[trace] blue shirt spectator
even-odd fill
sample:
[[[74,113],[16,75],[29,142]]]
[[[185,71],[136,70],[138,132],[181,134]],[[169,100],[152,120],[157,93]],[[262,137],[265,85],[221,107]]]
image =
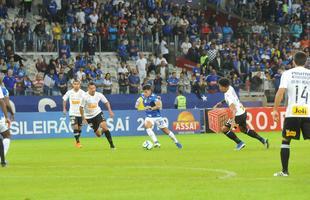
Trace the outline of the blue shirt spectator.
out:
[[[218,84],[217,85],[219,78],[220,80],[220,78],[217,74],[216,70],[213,69],[210,75],[207,76],[206,81],[208,86],[207,89],[209,93],[215,93],[219,91]]]
[[[127,47],[124,42],[124,41],[119,45],[118,50],[118,54],[122,61],[127,61],[128,57]]]
[[[8,17],[7,8],[6,6],[0,3],[0,18],[6,19]]]
[[[172,93],[176,93],[177,91],[179,80],[176,76],[176,73],[174,72],[173,71],[172,76],[169,77],[167,81],[168,84],[167,88],[168,92]]]
[[[66,40],[63,40],[63,43],[60,45],[59,50],[59,57],[62,58],[64,54],[65,55],[66,55],[67,58],[70,58],[71,57],[71,53],[70,46],[66,44]]]
[[[8,91],[9,91],[10,95],[10,96],[14,96],[14,90],[16,82],[16,80],[13,76],[13,72],[12,70],[8,70],[8,74],[3,78],[3,82]]]
[[[109,34],[109,40],[114,41],[117,39],[117,32],[118,30],[115,26],[114,24],[113,26],[109,26],[108,30]]]
[[[56,4],[55,0],[53,0],[49,3],[48,8],[48,10],[51,15],[55,16],[57,13],[57,2]]]
[[[137,94],[139,90],[140,80],[139,75],[138,77],[136,69],[133,69],[133,71],[131,75],[130,74],[128,78],[129,84],[129,92],[132,94]]]

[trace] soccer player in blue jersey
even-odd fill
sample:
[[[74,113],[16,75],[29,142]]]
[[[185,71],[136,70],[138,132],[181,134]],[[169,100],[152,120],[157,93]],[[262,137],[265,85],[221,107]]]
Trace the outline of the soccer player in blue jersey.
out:
[[[11,136],[9,128],[10,123],[9,125],[5,120],[5,116],[4,113],[0,108],[0,134],[2,135],[3,139],[3,145],[4,155],[6,156],[8,152],[10,144],[10,138]],[[3,94],[4,98],[4,103],[7,110],[11,115],[11,120],[14,120],[14,114],[13,110],[10,105],[9,100],[9,91],[3,86],[1,86],[1,90]]]
[[[143,87],[143,94],[141,95],[145,109],[146,114],[145,123],[144,125],[147,133],[153,141],[154,143],[154,147],[160,147],[160,143],[159,143],[155,134],[153,131],[154,124],[156,123],[157,127],[159,128],[173,140],[178,148],[181,149],[182,145],[180,144],[172,131],[168,129],[168,125],[164,119],[162,118],[160,110],[161,108],[161,102],[158,98],[157,95],[153,94],[152,90],[150,85],[146,85],[144,86]]]
[[[10,124],[10,120],[8,119],[7,108],[4,98],[4,96],[1,88],[0,90],[0,105],[1,109],[0,110],[0,133],[4,132],[8,129],[6,124]],[[0,150],[1,166],[4,167],[6,166],[5,154],[4,143],[2,140],[2,138],[0,138]]]

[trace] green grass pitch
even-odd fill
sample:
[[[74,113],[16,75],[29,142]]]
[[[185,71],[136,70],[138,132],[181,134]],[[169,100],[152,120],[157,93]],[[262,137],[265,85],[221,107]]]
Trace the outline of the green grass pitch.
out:
[[[279,150],[281,137],[280,133],[263,133],[263,136],[268,136],[272,146],[268,151],[257,141],[245,135],[239,134],[240,138],[248,145],[241,151],[234,151],[235,144],[223,135],[217,134],[181,135],[177,136],[185,148],[180,151],[167,136],[158,136],[163,147],[149,151],[142,149],[141,144],[149,137],[113,137],[118,150],[113,151],[109,149],[105,138],[82,138],[83,149],[75,149],[73,139],[23,140],[12,141],[8,159],[10,165],[6,168],[0,168],[0,200],[99,200],[103,199],[114,200],[122,200],[149,199],[162,200],[231,199],[244,199],[297,200],[310,199],[310,155],[309,141],[293,141],[291,146],[290,177],[272,177],[273,173],[280,170]]]

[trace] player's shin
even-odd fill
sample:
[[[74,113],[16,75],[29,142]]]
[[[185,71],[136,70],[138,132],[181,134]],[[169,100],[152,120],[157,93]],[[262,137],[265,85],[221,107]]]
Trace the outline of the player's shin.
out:
[[[255,138],[260,141],[260,142],[264,144],[266,140],[253,130],[247,129],[244,133],[253,138]]]
[[[288,173],[288,166],[290,154],[290,141],[283,140],[282,142],[280,155],[281,157],[282,168],[282,172],[286,173],[287,175]]]
[[[80,142],[79,137],[80,139],[80,132],[82,132],[78,130],[74,130],[74,136],[77,144],[78,143]]]
[[[102,130],[102,133],[104,133],[109,143],[111,148],[115,148],[112,138],[110,131],[108,129],[105,131]]]
[[[5,156],[7,154],[10,146],[10,138],[4,138],[3,140],[4,152]]]
[[[168,136],[176,143],[178,143],[178,141],[175,135],[172,131],[169,130],[169,132]]]
[[[146,131],[147,133],[154,143],[157,143],[158,141],[156,136],[152,129],[153,128],[146,128]]]
[[[225,134],[225,135],[232,140],[237,144],[239,144],[241,141],[236,135],[235,133],[229,130],[223,133]]]
[[[0,137],[0,154],[1,164],[5,164],[5,158],[4,151],[4,147],[2,139]]]

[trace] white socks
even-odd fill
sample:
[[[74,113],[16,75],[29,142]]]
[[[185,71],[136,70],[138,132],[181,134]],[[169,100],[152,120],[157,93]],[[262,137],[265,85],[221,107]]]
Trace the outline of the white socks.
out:
[[[6,155],[9,149],[10,143],[10,139],[8,138],[4,138],[3,141],[4,150],[4,154]]]
[[[170,133],[167,135],[176,143],[178,143],[178,141],[173,132],[171,130]]]
[[[155,134],[151,128],[147,128],[146,131],[147,133],[153,141],[154,143],[159,141],[157,139],[157,138]]]

